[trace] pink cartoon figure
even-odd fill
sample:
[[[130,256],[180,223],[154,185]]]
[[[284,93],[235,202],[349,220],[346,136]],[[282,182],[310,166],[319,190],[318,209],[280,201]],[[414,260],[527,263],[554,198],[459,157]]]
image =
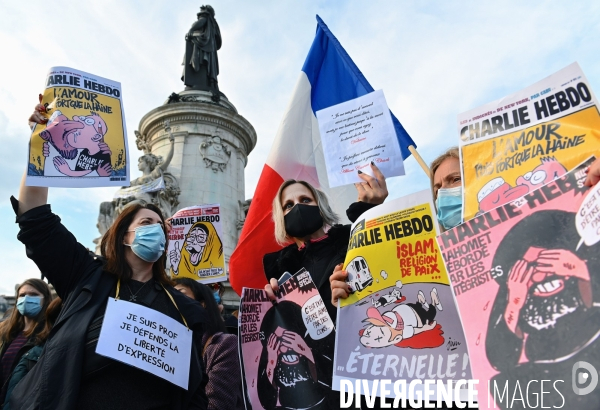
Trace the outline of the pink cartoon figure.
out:
[[[562,176],[567,173],[566,168],[553,157],[541,158],[541,164],[539,165],[531,171],[526,173],[522,176],[518,177],[516,181],[517,185],[528,186],[530,191],[534,190],[545,184],[546,184]]]
[[[553,157],[541,158],[541,164],[532,170],[517,178],[515,187],[512,187],[501,177],[494,178],[483,186],[478,193],[479,213],[484,213],[514,200],[562,176],[567,172],[566,168]]]
[[[404,340],[411,338],[423,332],[436,329],[436,323],[435,319],[437,312],[443,310],[436,288],[433,288],[430,293],[431,299],[431,303],[427,303],[423,292],[419,291],[417,297],[417,303],[412,303],[400,304],[382,314],[379,310],[373,307],[368,308],[367,313],[367,318],[362,322],[366,322],[366,329],[361,329],[360,336],[360,342],[363,346],[373,348],[381,348],[393,345],[397,345]],[[417,345],[408,347],[422,347]]]
[[[50,118],[45,130],[41,132],[40,136],[44,141],[42,152],[47,159],[44,171],[44,176],[69,176],[73,177],[92,176],[110,176],[112,173],[110,149],[103,139],[108,130],[105,121],[93,111],[87,116],[74,116],[71,121],[57,109]]]
[[[479,213],[484,213],[518,198],[528,193],[529,189],[527,186],[519,185],[512,187],[501,177],[496,177],[483,186],[478,193]]]

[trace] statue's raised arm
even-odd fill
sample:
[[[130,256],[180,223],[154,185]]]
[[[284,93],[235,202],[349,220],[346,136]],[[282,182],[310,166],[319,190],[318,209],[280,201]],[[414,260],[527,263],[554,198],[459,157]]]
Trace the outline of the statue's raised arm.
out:
[[[154,174],[155,171],[159,173],[154,177],[156,178],[160,177],[167,168],[171,161],[173,157],[174,151],[174,138],[171,131],[170,123],[167,119],[165,122],[165,130],[169,136],[170,146],[169,151],[167,155],[158,165],[152,172]]]

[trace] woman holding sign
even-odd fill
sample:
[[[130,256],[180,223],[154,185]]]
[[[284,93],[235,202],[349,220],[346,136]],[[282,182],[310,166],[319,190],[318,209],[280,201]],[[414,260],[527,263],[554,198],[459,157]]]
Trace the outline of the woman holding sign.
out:
[[[15,388],[10,399],[11,408],[67,409],[200,409],[207,408],[201,354],[195,346],[200,346],[206,313],[201,306],[174,289],[165,271],[166,229],[160,210],[153,205],[136,204],[124,210],[103,237],[101,245],[102,257],[96,256],[79,243],[63,225],[47,204],[48,188],[26,186],[23,178],[18,200],[11,198],[20,228],[18,238],[25,244],[28,256],[37,264],[64,302],[63,312],[56,324],[38,363]],[[168,371],[176,372],[177,367],[167,361],[178,345],[177,336],[158,323],[178,323],[192,330],[192,346],[189,351],[178,352],[190,369],[185,375],[186,389],[170,382]],[[135,341],[132,345],[118,349],[139,360],[131,365],[97,354],[96,347],[107,341],[103,335],[121,337],[125,333]],[[151,310],[153,321],[132,315],[130,323],[109,321],[109,307],[116,303],[125,311]],[[44,123],[44,106],[38,104],[29,121]],[[190,335],[183,331],[178,339],[185,339]]]
[[[304,268],[309,272],[325,304],[328,313],[335,324],[337,312],[334,306],[326,302],[331,299],[331,290],[328,283],[330,276],[336,266],[344,261],[350,235],[350,225],[338,225],[339,218],[333,211],[325,194],[304,181],[288,180],[281,185],[273,201],[272,209],[275,226],[275,238],[280,245],[290,244],[277,252],[265,255],[263,259],[264,270],[269,283],[264,288],[271,300],[276,300],[275,292],[279,291],[278,280],[284,272],[295,273]],[[332,378],[334,350],[333,336],[329,343],[319,339],[320,352],[315,352],[315,356],[324,360],[311,359],[303,362],[301,357],[313,357],[311,350],[299,334],[289,329],[268,343],[274,358],[278,357],[273,379],[268,383],[258,384],[259,394],[265,395],[266,386],[289,386],[289,374],[300,374],[303,363],[311,363],[315,362],[319,388],[329,390],[325,384],[331,386]],[[364,182],[355,184],[358,192],[358,202],[352,204],[347,211],[348,219],[355,220],[365,211],[383,202],[388,194],[385,178],[375,164],[371,163],[373,177],[359,171],[359,175]],[[273,395],[272,402],[277,403],[285,395],[288,401],[303,403],[302,408],[321,409],[332,409],[339,408],[339,393],[331,390],[324,399],[318,390],[306,386],[298,389],[280,389]],[[297,357],[296,364],[289,364],[285,361]],[[305,379],[304,375],[298,378]]]
[[[439,223],[444,230],[450,229],[462,223],[462,182],[459,155],[459,151],[457,147],[451,147],[432,162],[430,168],[430,183],[431,189],[437,210],[437,218]],[[347,298],[351,292],[350,288],[346,281],[347,276],[347,272],[342,269],[342,264],[335,267],[335,270],[329,278],[330,284],[331,302],[333,306],[337,306],[338,300]]]
[[[336,266],[344,261],[350,235],[350,225],[338,225],[339,218],[330,207],[328,197],[306,181],[287,180],[281,185],[274,200],[272,208],[276,241],[281,245],[289,244],[278,252],[268,254],[263,257],[264,271],[270,283],[265,286],[265,290],[271,299],[276,300],[274,292],[279,290],[277,280],[285,271],[293,274],[303,268],[308,270],[324,301],[331,301],[331,290],[328,284],[329,278]],[[355,184],[358,194],[358,201],[350,205],[346,212],[349,219],[353,222],[365,211],[379,204],[383,203],[388,194],[385,178],[376,165],[371,161],[373,176],[358,171],[363,182]],[[334,306],[326,304],[329,315],[335,323],[337,312]]]

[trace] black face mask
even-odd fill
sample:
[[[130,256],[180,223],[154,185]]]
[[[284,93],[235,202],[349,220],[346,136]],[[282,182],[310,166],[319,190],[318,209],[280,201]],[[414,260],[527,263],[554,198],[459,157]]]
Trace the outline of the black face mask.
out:
[[[289,236],[297,238],[303,238],[315,232],[323,226],[323,219],[320,213],[320,210],[318,206],[307,205],[303,204],[296,204],[289,213],[284,216],[285,229]]]

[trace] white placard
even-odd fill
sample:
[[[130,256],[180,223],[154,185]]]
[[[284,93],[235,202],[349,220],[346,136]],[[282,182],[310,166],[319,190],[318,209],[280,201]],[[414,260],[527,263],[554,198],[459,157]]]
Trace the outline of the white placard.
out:
[[[401,151],[390,112],[382,90],[378,90],[363,96],[316,112],[330,187],[334,187],[364,181],[358,177],[358,170],[368,174],[373,174],[369,165],[372,160],[386,177],[399,176],[405,174]]]
[[[96,353],[122,362],[151,373],[187,390],[188,386],[192,337],[192,331],[173,319],[157,311],[135,303],[109,298],[97,346]]]

